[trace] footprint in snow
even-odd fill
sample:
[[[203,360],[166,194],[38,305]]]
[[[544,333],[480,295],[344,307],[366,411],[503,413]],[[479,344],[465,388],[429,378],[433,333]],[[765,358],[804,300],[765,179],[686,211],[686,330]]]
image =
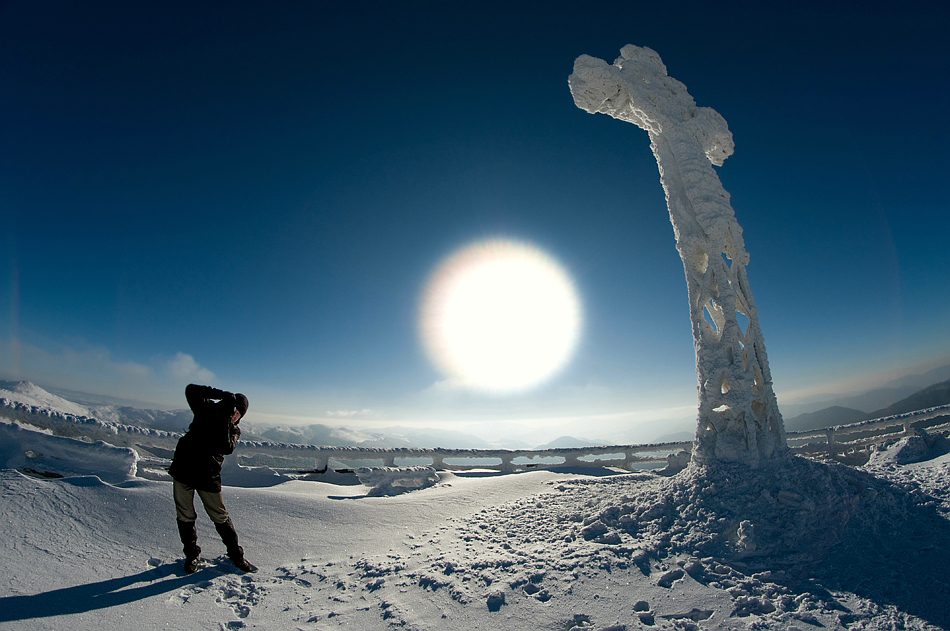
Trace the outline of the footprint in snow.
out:
[[[681,568],[676,568],[663,574],[657,582],[658,587],[671,588],[675,581],[682,579],[685,575],[685,571]]]
[[[239,608],[240,611],[246,611],[247,613],[243,615],[237,614],[242,618],[247,617],[251,608],[259,603],[266,595],[268,591],[266,587],[257,583],[252,577],[245,575],[238,577],[231,576],[226,579],[225,584],[221,589],[221,593],[227,600]]]

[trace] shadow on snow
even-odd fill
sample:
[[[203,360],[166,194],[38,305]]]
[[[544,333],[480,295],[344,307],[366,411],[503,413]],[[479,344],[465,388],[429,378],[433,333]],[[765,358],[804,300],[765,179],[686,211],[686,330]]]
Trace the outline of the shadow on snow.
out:
[[[181,563],[169,563],[133,575],[48,591],[32,595],[0,597],[0,622],[31,619],[90,612],[126,604],[175,590],[222,573],[216,566],[206,567],[191,575],[182,575]],[[133,587],[136,583],[146,583]]]

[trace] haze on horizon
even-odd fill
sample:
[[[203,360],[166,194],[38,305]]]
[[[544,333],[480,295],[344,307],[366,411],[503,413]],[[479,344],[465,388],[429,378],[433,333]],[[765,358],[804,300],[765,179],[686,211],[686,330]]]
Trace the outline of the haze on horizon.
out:
[[[628,43],[653,47],[698,101],[722,113],[735,137],[736,153],[717,171],[732,200],[752,260],[748,267],[780,405],[818,394],[855,392],[950,363],[950,262],[945,255],[950,226],[944,191],[950,126],[944,113],[950,68],[947,8],[923,2],[855,14],[850,8],[796,3],[749,7],[593,5],[582,14],[548,3],[462,7],[429,2],[379,7],[230,4],[228,11],[182,3],[9,3],[0,4],[0,79],[8,90],[0,105],[0,201],[4,227],[0,260],[0,378],[183,407],[183,385],[203,381],[249,394],[252,418],[345,425],[533,425],[582,422],[599,429],[695,415],[695,369],[684,278],[646,133],[576,109],[566,84],[574,58],[584,53],[610,60]],[[469,245],[498,238],[530,244],[558,262],[574,284],[583,315],[578,340],[567,362],[540,386],[502,394],[461,389],[430,360],[418,333],[425,284],[442,262]]]

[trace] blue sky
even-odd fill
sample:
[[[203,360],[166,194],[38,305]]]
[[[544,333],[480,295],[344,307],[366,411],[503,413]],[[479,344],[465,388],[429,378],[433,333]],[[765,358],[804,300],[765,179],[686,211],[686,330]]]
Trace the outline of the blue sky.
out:
[[[695,373],[685,283],[648,138],[637,127],[575,108],[566,83],[575,57],[584,53],[612,61],[627,43],[653,47],[699,103],[721,112],[734,135],[736,151],[719,170],[752,256],[748,271],[780,401],[820,391],[849,391],[950,362],[950,226],[946,198],[950,56],[950,12],[944,2],[911,2],[855,13],[851,3],[566,3],[324,2],[244,3],[6,1],[0,7],[0,377],[182,406],[182,385],[203,380],[248,394],[255,413],[382,424],[577,418],[592,424],[690,416],[695,402]],[[576,354],[567,367],[545,386],[516,395],[493,397],[448,389],[424,353],[416,330],[419,302],[426,280],[441,260],[472,242],[493,236],[528,241],[557,259],[573,278],[583,305],[584,326]]]

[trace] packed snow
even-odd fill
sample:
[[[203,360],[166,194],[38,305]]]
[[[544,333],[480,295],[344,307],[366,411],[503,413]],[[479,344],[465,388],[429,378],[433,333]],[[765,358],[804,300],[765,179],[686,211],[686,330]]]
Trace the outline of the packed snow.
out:
[[[335,629],[662,629],[950,629],[948,568],[950,564],[950,460],[940,439],[923,434],[901,440],[860,469],[791,456],[755,470],[736,462],[691,468],[669,477],[652,472],[623,473],[607,468],[503,474],[484,470],[455,474],[422,466],[293,476],[263,467],[240,467],[233,456],[226,458],[224,496],[256,574],[241,574],[230,562],[208,519],[197,522],[205,563],[196,575],[184,575],[169,478],[161,471],[150,468],[147,479],[131,476],[137,456],[132,449],[56,436],[13,422],[0,422],[0,479],[4,536],[0,541],[0,629]]]

